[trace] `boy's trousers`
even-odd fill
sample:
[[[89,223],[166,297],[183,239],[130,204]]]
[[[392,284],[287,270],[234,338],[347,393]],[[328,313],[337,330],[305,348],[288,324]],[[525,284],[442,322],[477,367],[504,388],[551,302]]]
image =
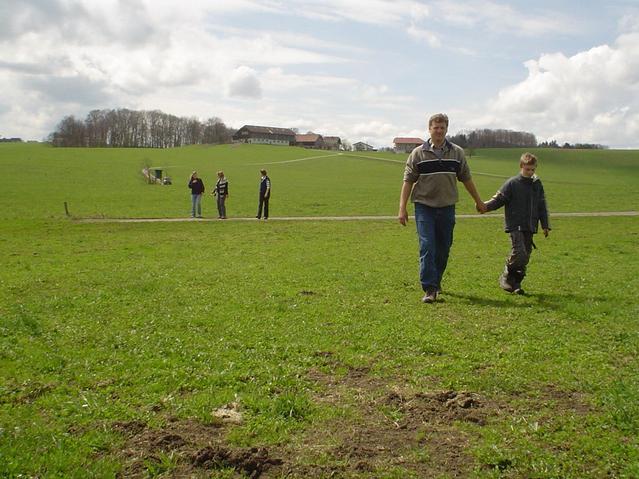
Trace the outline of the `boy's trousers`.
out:
[[[526,267],[529,262],[533,247],[533,233],[528,231],[510,231],[511,245],[511,250],[506,262],[502,278],[509,285],[514,289],[519,288],[526,274]]]

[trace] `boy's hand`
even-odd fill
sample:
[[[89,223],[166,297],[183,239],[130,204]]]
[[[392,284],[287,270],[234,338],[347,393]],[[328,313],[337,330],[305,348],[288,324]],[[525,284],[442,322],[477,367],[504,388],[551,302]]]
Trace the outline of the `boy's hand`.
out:
[[[487,208],[484,202],[478,202],[480,203],[476,203],[476,209],[479,213],[483,214],[487,212]]]
[[[549,233],[549,229],[547,228],[545,228],[543,229],[544,237],[548,237]]]

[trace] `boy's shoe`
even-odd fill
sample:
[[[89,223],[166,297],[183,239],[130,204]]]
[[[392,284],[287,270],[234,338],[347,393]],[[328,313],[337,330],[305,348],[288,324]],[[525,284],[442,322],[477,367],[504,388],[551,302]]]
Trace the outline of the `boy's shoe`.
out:
[[[428,304],[436,302],[437,297],[437,293],[438,294],[436,289],[434,289],[426,292],[421,301]]]
[[[523,295],[525,294],[524,290],[520,287],[516,288],[513,291],[514,294]]]
[[[499,284],[502,289],[510,293],[511,293],[516,289],[509,282],[507,277],[504,277],[502,274],[499,279]]]

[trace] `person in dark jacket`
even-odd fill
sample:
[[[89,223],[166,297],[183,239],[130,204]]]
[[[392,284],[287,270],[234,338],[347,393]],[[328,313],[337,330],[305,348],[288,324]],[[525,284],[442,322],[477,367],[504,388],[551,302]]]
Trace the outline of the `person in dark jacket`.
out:
[[[188,186],[191,190],[192,202],[192,208],[191,217],[196,218],[196,209],[197,211],[197,217],[202,219],[202,214],[201,201],[205,188],[203,181],[199,178],[196,171],[193,171],[190,177],[189,181]]]
[[[218,219],[226,219],[226,211],[225,202],[229,194],[229,189],[228,180],[226,179],[223,171],[218,171],[217,175],[218,177],[214,190],[212,194],[217,197]]]
[[[524,153],[520,160],[520,174],[507,180],[492,198],[485,203],[488,211],[493,211],[505,205],[505,231],[510,234],[512,247],[503,272],[500,277],[500,285],[505,291],[518,294],[524,294],[521,284],[526,274],[526,268],[529,262],[534,244],[533,236],[537,231],[539,222],[546,238],[550,230],[548,211],[543,186],[540,179],[536,176],[537,158],[532,153]]]
[[[255,218],[260,219],[263,211],[264,220],[267,220],[269,215],[269,202],[271,190],[271,183],[270,179],[267,175],[267,171],[265,169],[260,170],[261,178],[260,183],[258,212]]]

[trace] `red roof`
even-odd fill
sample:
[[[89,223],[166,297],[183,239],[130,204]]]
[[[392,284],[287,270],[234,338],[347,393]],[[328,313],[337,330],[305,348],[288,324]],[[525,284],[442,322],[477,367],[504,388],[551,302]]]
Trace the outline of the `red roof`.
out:
[[[413,138],[399,137],[395,137],[393,141],[394,144],[423,144],[424,142],[425,141],[420,138]]]
[[[309,142],[313,143],[317,141],[321,138],[321,136],[317,134],[299,134],[295,136],[295,141],[298,143],[304,143]]]

